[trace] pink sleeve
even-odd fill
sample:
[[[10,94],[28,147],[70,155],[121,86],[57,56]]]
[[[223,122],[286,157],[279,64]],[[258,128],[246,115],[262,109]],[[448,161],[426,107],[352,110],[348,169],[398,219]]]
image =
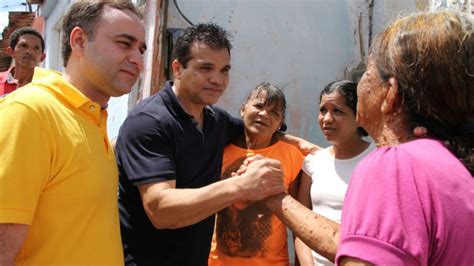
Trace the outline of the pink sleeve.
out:
[[[421,167],[412,156],[405,151],[396,147],[388,147],[378,149],[364,159],[354,171],[350,183],[344,202],[341,230],[341,237],[336,259],[337,264],[341,263],[341,258],[345,256],[357,258],[378,265],[411,265],[416,264],[420,261],[426,261],[429,247],[427,247],[428,230],[423,205],[420,200],[418,188],[414,178],[421,173],[415,173]]]

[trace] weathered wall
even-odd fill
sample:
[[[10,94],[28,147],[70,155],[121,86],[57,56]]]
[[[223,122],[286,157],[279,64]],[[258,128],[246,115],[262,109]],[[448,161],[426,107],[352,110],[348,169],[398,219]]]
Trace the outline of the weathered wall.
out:
[[[237,116],[239,106],[253,87],[264,80],[281,86],[285,93],[289,104],[287,116],[288,132],[306,138],[323,146],[327,145],[317,123],[319,92],[324,85],[334,80],[353,76],[354,70],[361,62],[361,57],[367,54],[369,39],[369,33],[371,28],[374,35],[382,29],[386,23],[400,11],[412,11],[417,9],[417,4],[429,1],[401,0],[386,0],[382,1],[354,0],[230,0],[224,1],[202,0],[178,0],[178,5],[187,18],[194,23],[212,21],[229,30],[234,36],[233,40],[231,81],[227,91],[218,104]],[[168,14],[168,28],[181,28],[189,26],[178,13],[172,1],[170,0]],[[362,39],[362,50],[358,47]],[[359,28],[363,37],[359,38]],[[368,26],[372,20],[372,27]]]

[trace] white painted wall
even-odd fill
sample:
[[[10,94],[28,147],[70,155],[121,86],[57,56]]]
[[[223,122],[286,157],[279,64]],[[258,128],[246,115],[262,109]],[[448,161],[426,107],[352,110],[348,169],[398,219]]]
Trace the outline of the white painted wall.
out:
[[[62,16],[66,11],[70,4],[70,1],[47,0],[40,10],[40,15],[45,17],[45,30],[46,58],[44,62],[44,67],[48,69],[53,69],[59,71],[63,71],[61,55],[60,36],[60,32],[61,26]]]

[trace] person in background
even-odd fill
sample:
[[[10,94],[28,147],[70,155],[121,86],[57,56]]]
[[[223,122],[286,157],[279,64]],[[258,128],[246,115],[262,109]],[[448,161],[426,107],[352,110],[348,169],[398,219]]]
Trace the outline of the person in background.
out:
[[[7,71],[0,72],[0,98],[5,96],[18,88],[30,83],[33,77],[34,69],[36,67],[45,59],[45,43],[41,34],[33,28],[25,27],[15,30],[10,36],[10,40],[9,47],[6,48],[6,53],[14,59],[14,66],[10,67]]]
[[[145,50],[145,29],[139,13],[131,2],[122,0],[104,1],[75,1],[64,17],[62,31],[62,53],[65,69],[64,74],[37,68],[31,83],[0,100],[0,174],[0,265],[123,265],[123,255],[121,245],[117,199],[118,175],[116,161],[106,133],[107,103],[110,97],[119,96],[129,92],[143,68],[143,54]]]
[[[368,133],[357,125],[356,118],[357,94],[357,83],[345,80],[330,82],[321,92],[319,99],[319,110],[318,123],[325,137],[332,145],[315,153],[307,155],[302,168],[303,172],[299,189],[298,200],[307,207],[329,219],[340,224],[344,198],[352,171],[361,160],[375,148],[375,144],[369,142],[363,139]],[[299,261],[301,265],[333,265],[333,263],[314,251],[312,252],[300,239],[296,238],[295,247]]]
[[[280,161],[284,175],[283,179],[285,190],[295,197],[298,195],[297,178],[300,171],[304,156],[295,146],[282,141],[277,137],[278,131],[286,131],[285,123],[286,101],[283,92],[277,87],[268,83],[262,83],[252,90],[240,110],[240,114],[244,123],[244,130],[245,134],[225,147],[222,168],[221,179],[231,178],[232,173],[237,171],[246,158],[259,154]],[[230,206],[220,211],[216,219],[216,227],[209,262],[209,266],[229,265],[274,265],[289,266],[286,226],[261,202],[235,202]]]
[[[374,41],[369,58],[367,70],[358,85],[357,121],[375,141],[378,148],[362,160],[353,172],[344,203],[341,229],[338,224],[310,211],[289,196],[282,194],[268,198],[266,204],[310,247],[326,257],[336,257],[337,265],[474,265],[474,256],[470,243],[474,242],[473,220],[474,216],[474,90],[474,21],[470,15],[446,11],[416,13],[399,19],[385,29]],[[415,125],[426,128],[427,137],[417,139]]]

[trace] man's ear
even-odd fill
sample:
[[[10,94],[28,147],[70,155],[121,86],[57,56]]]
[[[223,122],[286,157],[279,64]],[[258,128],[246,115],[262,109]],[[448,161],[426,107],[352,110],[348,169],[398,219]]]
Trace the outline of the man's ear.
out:
[[[14,50],[10,47],[9,46],[5,49],[5,53],[11,57],[13,57],[13,54]]]
[[[44,53],[43,52],[39,62],[43,62],[46,57],[46,54]]]
[[[181,77],[182,68],[183,69],[184,69],[183,65],[176,59],[175,58],[172,62],[172,66],[173,74],[174,78],[179,80]]]
[[[69,37],[69,42],[71,49],[71,54],[74,54],[83,55],[85,50],[85,46],[88,39],[88,37],[85,31],[80,27],[74,27],[71,32],[71,33]]]
[[[388,81],[388,90],[384,98],[381,106],[381,110],[384,114],[392,112],[397,109],[399,108],[399,91],[398,82],[395,78],[391,77]]]

